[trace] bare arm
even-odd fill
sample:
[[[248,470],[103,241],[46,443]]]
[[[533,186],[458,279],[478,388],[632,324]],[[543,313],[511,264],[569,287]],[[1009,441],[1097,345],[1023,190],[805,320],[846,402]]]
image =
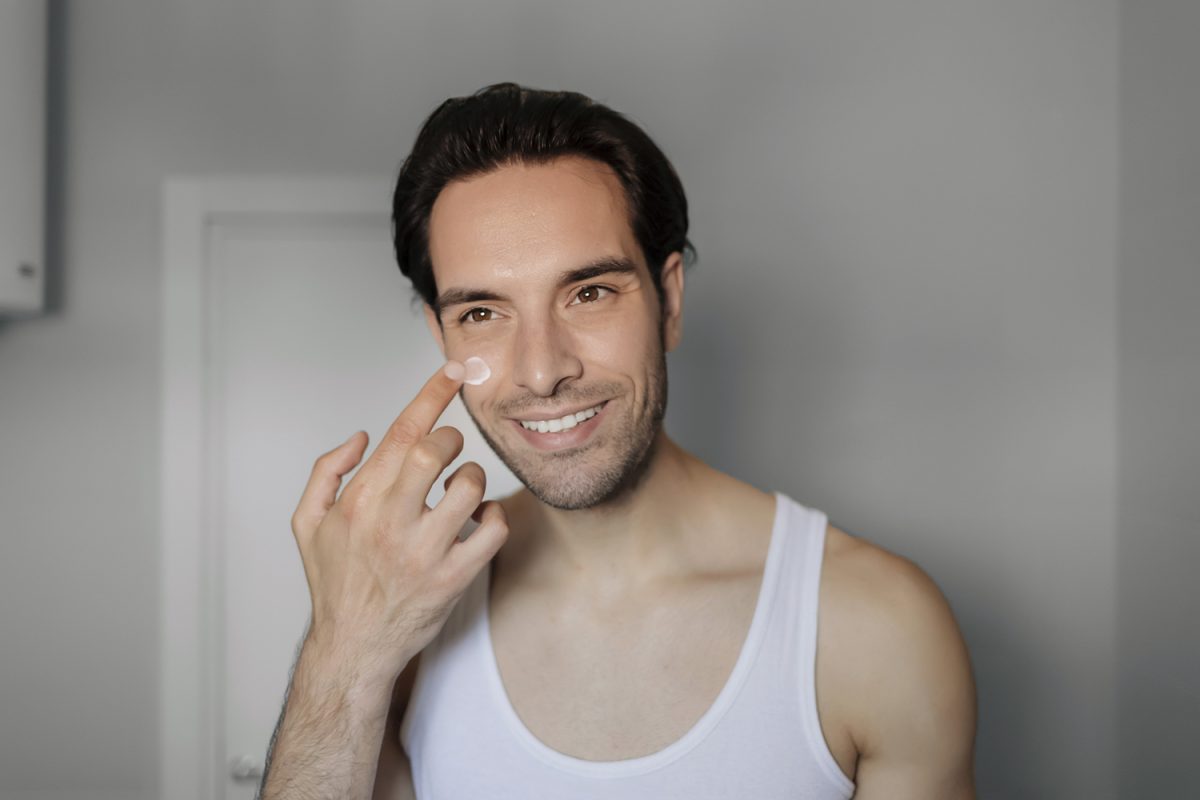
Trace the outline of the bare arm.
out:
[[[860,699],[854,708],[852,732],[859,755],[856,776],[856,800],[975,800],[973,756],[976,721],[976,695],[967,649],[949,605],[935,583],[914,563],[873,547],[859,551],[853,570],[859,599],[855,604],[854,663],[846,666]]]
[[[356,433],[343,444],[319,457],[291,521],[312,599],[312,617],[289,687],[285,707],[268,754],[260,800],[368,800],[373,793],[392,693],[407,664],[435,637],[467,586],[498,550],[508,533],[502,505],[483,500],[487,478],[477,462],[465,462],[445,481],[446,493],[432,510],[424,501],[436,479],[462,451],[463,434],[451,426],[430,430],[462,385],[463,364],[447,361],[397,417],[374,452],[342,490],[341,479],[361,461],[367,442]],[[457,538],[468,517],[481,523],[465,541]]]
[[[377,764],[389,706],[389,688],[385,679],[356,669],[345,661],[325,652],[311,640],[306,640],[298,659],[281,718],[267,756],[259,800],[368,799],[375,781]]]
[[[381,747],[372,800],[416,800],[410,761],[399,739],[400,729],[411,694],[420,658],[419,654],[409,662],[396,682],[391,705],[385,726],[384,738]]]
[[[378,768],[372,800],[415,800],[416,797],[410,762],[399,741],[399,719],[394,722],[389,721],[380,752]]]

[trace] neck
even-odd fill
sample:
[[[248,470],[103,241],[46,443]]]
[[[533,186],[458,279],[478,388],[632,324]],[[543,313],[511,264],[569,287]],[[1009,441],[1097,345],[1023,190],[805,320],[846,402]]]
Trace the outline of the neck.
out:
[[[521,561],[525,577],[558,585],[566,581],[597,596],[614,597],[680,573],[712,509],[707,508],[705,487],[713,482],[715,471],[671,441],[660,428],[644,473],[636,485],[601,505],[587,509],[566,511],[545,505],[524,490],[518,493]]]

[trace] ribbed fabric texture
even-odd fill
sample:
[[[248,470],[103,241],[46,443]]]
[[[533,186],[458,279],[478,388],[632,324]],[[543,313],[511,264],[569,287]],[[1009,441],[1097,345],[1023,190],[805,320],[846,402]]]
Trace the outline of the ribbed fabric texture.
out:
[[[568,756],[545,745],[524,726],[505,694],[492,647],[487,612],[489,570],[485,568],[462,596],[438,636],[422,652],[417,678],[399,734],[410,759],[419,800],[613,798],[624,800],[678,798],[701,800],[712,798],[815,800],[848,800],[855,786],[841,771],[827,748],[818,719],[814,682],[818,591],[828,516],[775,491],[776,509],[769,550],[752,623],[730,677],[712,705],[686,734],[662,750],[644,757],[599,763]]]

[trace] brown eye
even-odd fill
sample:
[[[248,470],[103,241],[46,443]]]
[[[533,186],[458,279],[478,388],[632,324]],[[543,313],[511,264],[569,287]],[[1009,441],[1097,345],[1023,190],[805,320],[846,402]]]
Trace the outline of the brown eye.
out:
[[[604,291],[610,291],[606,287],[594,286],[585,286],[578,292],[577,297],[584,302],[593,302],[601,297],[599,292]]]
[[[464,322],[481,322],[488,321],[491,317],[480,317],[476,315],[488,314],[492,313],[491,309],[484,308],[483,307],[470,309],[460,320]]]

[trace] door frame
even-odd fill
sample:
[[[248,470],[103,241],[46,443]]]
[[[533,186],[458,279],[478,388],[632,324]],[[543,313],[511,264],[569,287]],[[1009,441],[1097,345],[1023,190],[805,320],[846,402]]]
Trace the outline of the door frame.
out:
[[[210,243],[214,227],[248,222],[267,214],[273,220],[289,217],[387,220],[391,209],[392,182],[377,176],[168,176],[162,183],[161,392],[160,441],[160,630],[159,797],[169,800],[218,800],[225,796],[224,783],[214,781],[215,754],[222,748],[219,710],[222,693],[219,665],[223,638],[222,587],[217,584],[220,537],[213,536],[212,454],[206,427],[210,384],[205,343],[209,338]]]

